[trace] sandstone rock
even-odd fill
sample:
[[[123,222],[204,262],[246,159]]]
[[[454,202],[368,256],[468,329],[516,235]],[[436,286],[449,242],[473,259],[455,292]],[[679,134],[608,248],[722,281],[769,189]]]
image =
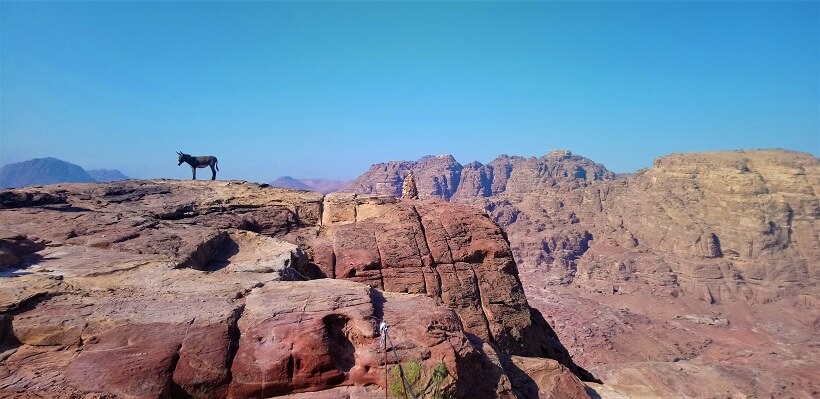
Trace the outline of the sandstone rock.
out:
[[[14,265],[23,262],[23,257],[34,252],[41,250],[46,247],[46,242],[35,238],[30,238],[24,235],[20,234],[0,231],[0,270],[8,266]]]
[[[65,370],[66,383],[82,392],[92,392],[111,393],[119,396],[132,397],[161,397],[170,395],[170,380],[179,344],[184,337],[185,329],[181,326],[154,323],[146,325],[129,325],[112,329],[96,337],[96,341],[83,348],[81,353],[69,363]]]
[[[691,281],[719,278],[728,293],[736,292],[735,281],[741,281],[752,290],[758,301],[780,296],[779,287],[787,286],[798,291],[815,291],[817,270],[806,263],[820,258],[818,200],[815,189],[820,183],[820,163],[812,155],[780,151],[741,151],[720,153],[676,154],[658,159],[652,169],[634,177],[623,193],[609,200],[606,212],[621,212],[624,227],[633,232],[643,248],[664,248],[679,265],[673,270]],[[700,258],[724,258],[725,267],[719,261],[711,267],[729,268],[737,272],[726,275],[687,273],[682,267]]]
[[[704,375],[688,394],[694,397],[775,395],[789,389],[791,397],[816,396],[817,387],[806,373],[816,367],[816,340],[807,338],[816,315],[820,237],[820,202],[817,198],[820,164],[814,155],[780,150],[675,154],[657,159],[652,168],[618,176],[589,160],[562,151],[536,159],[502,155],[488,164],[473,162],[462,167],[460,184],[449,200],[482,208],[505,230],[531,304],[535,303],[577,360],[607,382],[598,394],[655,397],[675,397],[677,380],[668,382],[657,376],[672,372],[676,362],[693,359],[691,375]],[[378,170],[384,185],[397,170],[414,169],[418,185],[429,184],[414,163],[393,162],[373,167],[351,188],[362,196],[370,193]],[[682,313],[709,314],[713,309],[725,309],[728,326],[693,323],[673,318]],[[639,315],[609,309],[604,302],[640,304],[648,308]],[[430,253],[448,255],[446,241],[429,243]],[[736,325],[737,317],[752,314],[744,328]],[[794,348],[774,356],[766,347]],[[770,369],[766,378],[750,370]],[[651,375],[632,379],[613,377],[623,375]],[[555,304],[548,307],[540,297],[550,298]],[[425,225],[428,237],[437,227]],[[799,342],[790,338],[795,335],[807,339]],[[716,358],[710,353],[726,351]],[[720,382],[710,385],[710,377]]]
[[[0,312],[5,313],[14,309],[22,307],[29,303],[44,297],[52,296],[66,288],[60,277],[44,274],[39,274],[17,277],[12,274],[5,274],[1,276],[3,288],[0,292]]]
[[[62,398],[81,395],[78,391],[68,386],[65,381],[65,367],[76,357],[76,353],[72,351],[61,351],[54,347],[30,346],[23,346],[18,348],[6,359],[0,365],[0,393],[3,397],[26,398]]]
[[[498,346],[501,352],[531,356],[550,356],[562,361],[575,372],[575,366],[555,338],[543,332],[549,330],[548,324],[538,325],[530,312],[509,247],[500,229],[487,216],[471,207],[452,205],[434,201],[415,202],[399,202],[386,208],[380,216],[351,223],[326,225],[316,240],[305,243],[312,248],[314,265],[326,275],[366,283],[386,291],[425,294],[435,297],[456,310],[467,332]],[[332,209],[354,206],[362,198],[334,196]],[[346,198],[351,204],[345,206],[341,198]]]
[[[656,391],[644,385],[629,385],[607,384],[585,383],[593,393],[602,399],[661,399],[665,397]]]
[[[400,197],[402,184],[410,170],[413,170],[418,189],[420,199],[437,198],[448,199],[455,194],[461,178],[462,166],[450,155],[424,157],[414,162],[392,162],[374,165],[361,177],[355,180],[346,190],[352,192]]]
[[[185,395],[195,398],[203,398],[225,397],[231,378],[229,371],[232,357],[236,349],[234,339],[236,335],[236,320],[240,317],[238,308],[235,312],[222,321],[212,323],[208,325],[186,327],[186,333],[179,345],[179,357],[173,370],[172,379],[172,395],[180,396]]]
[[[380,352],[375,322],[377,313],[387,321],[397,321],[390,326],[390,343],[396,346],[399,358],[421,362],[422,378],[429,378],[431,372],[441,363],[450,376],[438,386],[442,393],[456,389],[453,383],[461,367],[470,367],[469,361],[476,362],[477,354],[461,331],[456,315],[444,307],[436,307],[429,298],[380,293],[360,284],[338,280],[318,280],[287,285],[270,285],[253,292],[249,297],[239,327],[241,334],[238,351],[232,366],[233,381],[230,396],[278,395],[291,392],[312,391],[335,386],[380,384],[383,380],[384,354]],[[462,391],[471,392],[476,386],[459,382]],[[394,355],[389,353],[386,361],[394,364]]]
[[[380,399],[384,398],[384,394],[383,390],[370,387],[364,387],[352,386],[350,387],[340,387],[321,391],[292,394],[282,396],[283,398],[302,399]]]
[[[65,204],[66,200],[62,193],[58,191],[54,193],[47,193],[39,191],[35,189],[31,189],[26,191],[11,191],[9,190],[0,192],[0,208],[16,208],[40,205],[59,204]]]
[[[818,386],[810,375],[818,366],[815,334],[813,324],[817,314],[795,300],[784,299],[779,303],[749,305],[743,302],[707,304],[688,295],[671,300],[648,300],[644,295],[627,294],[623,295],[579,294],[571,287],[537,287],[526,285],[530,304],[544,314],[577,363],[588,369],[604,382],[603,386],[588,383],[600,397],[621,398],[625,397],[656,398],[674,397],[684,392],[691,397],[812,397]],[[524,276],[524,280],[532,283],[534,279]],[[688,309],[682,316],[680,309]],[[688,379],[698,384],[687,384]]]
[[[402,187],[402,192],[401,197],[405,199],[418,199],[418,193],[412,169],[405,178]]]
[[[475,208],[442,203],[409,203],[387,197],[331,196],[269,188],[241,182],[131,181],[102,184],[71,184],[0,193],[1,198],[23,198],[12,206],[0,209],[3,237],[33,251],[2,274],[0,340],[0,396],[65,397],[181,397],[210,398],[281,394],[302,397],[312,393],[334,397],[370,397],[385,390],[384,378],[396,361],[381,350],[375,326],[383,318],[390,323],[390,340],[402,362],[417,363],[419,372],[414,388],[429,395],[468,397],[515,397],[503,360],[510,353],[557,357],[569,367],[576,367],[553,335],[544,335],[545,324],[532,314],[523,293],[509,247],[499,227]],[[63,203],[47,204],[27,199],[34,192],[44,198],[60,197]],[[327,279],[303,282],[292,281],[322,275],[355,281]]]
[[[649,290],[661,295],[696,295],[708,301],[737,300],[764,302],[799,293],[816,293],[817,261],[820,256],[820,207],[816,188],[820,182],[820,163],[813,155],[777,150],[676,154],[657,159],[651,169],[629,176],[617,176],[598,164],[562,149],[539,158],[501,156],[487,165],[473,162],[460,169],[462,178],[450,200],[470,204],[485,209],[507,232],[517,262],[522,269],[539,269],[550,283],[565,285],[575,283],[599,291],[598,285],[610,284],[613,273],[601,274],[585,268],[605,271],[590,258],[602,256],[610,258],[614,264],[631,262],[653,255],[666,266],[654,272],[648,267],[630,272],[629,279],[620,272],[621,285],[633,291],[646,289],[641,283],[650,283]],[[398,180],[404,170],[415,170],[418,185],[432,185],[431,178],[442,168],[436,163],[429,172],[420,171],[425,162],[394,162],[374,166],[350,188],[361,194],[373,193],[375,179],[387,184]],[[400,187],[397,183],[378,192],[396,192]],[[426,194],[422,189],[421,198],[448,197]]]
[[[356,347],[374,344],[375,339],[370,291],[366,286],[338,281],[318,280],[314,282],[285,286],[273,285],[264,287],[248,296],[245,311],[239,323],[240,337],[239,348],[232,366],[233,383],[230,392],[231,397],[274,396],[295,391],[319,390],[333,386],[372,383],[379,381],[375,363],[357,364]],[[358,357],[366,356],[361,352]]]
[[[510,362],[524,373],[521,377],[524,381],[513,381],[513,385],[518,385],[521,392],[518,396],[546,399],[585,399],[589,397],[583,384],[574,374],[554,360],[541,358],[532,358],[512,356]]]
[[[334,193],[325,196],[323,204],[322,225],[328,226],[334,224],[352,223],[356,221],[356,203],[354,200],[357,195],[350,193]]]

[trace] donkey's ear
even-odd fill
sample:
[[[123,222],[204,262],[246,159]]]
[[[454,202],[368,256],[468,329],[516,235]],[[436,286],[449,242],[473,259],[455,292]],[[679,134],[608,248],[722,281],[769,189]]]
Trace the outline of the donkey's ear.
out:
[[[181,155],[183,154],[179,151],[177,151],[178,156],[179,155]]]

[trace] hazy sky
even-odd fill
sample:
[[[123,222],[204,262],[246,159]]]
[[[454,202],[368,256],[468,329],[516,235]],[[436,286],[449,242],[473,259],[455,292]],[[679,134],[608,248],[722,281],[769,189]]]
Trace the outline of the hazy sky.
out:
[[[553,148],[569,149],[623,173],[651,165],[652,159],[671,152],[780,147],[820,154],[820,2],[462,3],[0,3],[0,165],[49,155],[89,168],[117,168],[134,177],[189,178],[189,168],[176,166],[177,149],[197,155],[213,154],[219,157],[222,178],[270,181],[279,176],[353,178],[376,162],[450,153],[462,162],[488,162],[501,153],[538,157]]]

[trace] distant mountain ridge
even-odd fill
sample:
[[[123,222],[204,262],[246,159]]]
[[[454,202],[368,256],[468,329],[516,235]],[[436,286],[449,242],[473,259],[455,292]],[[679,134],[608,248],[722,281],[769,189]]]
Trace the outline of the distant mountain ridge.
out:
[[[129,178],[117,170],[96,170],[90,172],[75,164],[51,157],[37,158],[31,160],[9,164],[0,167],[0,187],[16,188],[35,185],[44,185],[60,183],[79,183],[105,181],[123,180]]]
[[[283,188],[312,191],[318,192],[325,194],[342,190],[350,184],[350,181],[319,178],[296,179],[290,176],[282,176],[270,183],[271,186]]]
[[[276,187],[293,189],[311,191],[311,187],[306,184],[300,180],[289,176],[284,176],[278,178],[270,183],[270,185]]]
[[[92,178],[98,182],[111,182],[115,181],[126,180],[130,178],[116,169],[96,169],[94,170],[87,170],[87,172]]]
[[[518,195],[527,194],[562,183],[573,185],[588,185],[595,181],[616,179],[616,175],[600,164],[566,150],[554,150],[541,157],[525,157],[502,154],[486,165],[476,161],[462,165],[451,155],[425,156],[416,161],[392,161],[372,165],[371,168],[351,183],[347,190],[354,192],[381,195],[400,196],[402,183],[409,171],[413,169],[420,198],[437,198],[456,201],[460,199],[485,198],[494,196],[504,193]]]
[[[590,291],[611,292],[651,291],[656,295],[672,297],[687,294],[713,304],[731,298],[763,303],[781,297],[785,288],[791,293],[810,292],[816,281],[820,251],[817,239],[817,189],[820,182],[820,162],[811,154],[776,149],[672,154],[656,159],[652,167],[633,174],[616,175],[601,164],[559,149],[539,158],[502,155],[488,164],[474,162],[462,165],[451,156],[428,156],[415,161],[392,161],[374,165],[351,184],[349,190],[355,193],[400,196],[403,179],[412,169],[421,199],[440,198],[448,201],[471,204],[484,210],[507,231],[520,270],[537,273],[551,284],[583,286]]]

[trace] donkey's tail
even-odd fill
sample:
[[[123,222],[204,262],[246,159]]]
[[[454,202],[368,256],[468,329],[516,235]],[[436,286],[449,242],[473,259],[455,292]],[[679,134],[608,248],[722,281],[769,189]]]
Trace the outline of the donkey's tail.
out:
[[[217,171],[219,171],[218,165],[218,161],[219,160],[215,161],[214,166],[215,166]]]

